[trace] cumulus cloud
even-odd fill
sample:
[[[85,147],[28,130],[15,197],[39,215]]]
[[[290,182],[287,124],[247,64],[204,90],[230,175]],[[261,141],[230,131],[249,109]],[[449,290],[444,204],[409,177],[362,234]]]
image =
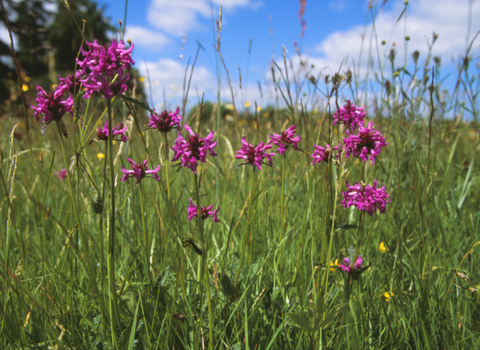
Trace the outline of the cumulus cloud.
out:
[[[181,36],[192,30],[199,30],[203,28],[202,22],[206,18],[210,18],[212,13],[209,0],[184,0],[180,1],[164,0],[151,0],[147,18],[151,25],[172,35]],[[223,8],[228,11],[241,7],[256,7],[261,6],[261,1],[245,0],[212,0],[216,6],[213,10],[214,16],[218,16],[218,6],[221,2]]]
[[[126,30],[125,37],[127,39],[131,39],[134,45],[142,46],[147,48],[151,51],[160,51],[166,44],[170,43],[170,39],[162,33],[138,26],[128,26]]]

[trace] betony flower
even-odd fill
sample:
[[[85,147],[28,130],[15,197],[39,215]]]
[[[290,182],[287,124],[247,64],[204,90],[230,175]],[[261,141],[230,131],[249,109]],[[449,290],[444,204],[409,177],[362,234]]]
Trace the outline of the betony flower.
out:
[[[381,213],[385,213],[386,207],[385,209],[386,203],[391,202],[387,199],[389,196],[385,190],[385,186],[377,188],[378,184],[376,180],[373,180],[373,186],[360,184],[356,181],[355,185],[350,185],[347,179],[346,184],[347,190],[342,192],[343,197],[342,204],[345,208],[347,208],[353,205],[357,207],[358,210],[367,212],[371,217],[379,209]]]
[[[310,155],[313,159],[312,163],[313,165],[321,163],[322,161],[327,163],[331,161],[334,156],[336,160],[340,158],[340,152],[334,154],[334,151],[340,151],[341,149],[341,145],[339,142],[338,146],[335,146],[332,150],[332,148],[328,143],[325,148],[314,144],[315,151]]]
[[[174,146],[170,148],[176,153],[172,161],[182,160],[182,166],[191,169],[196,175],[196,169],[199,161],[206,163],[207,152],[209,152],[211,156],[218,156],[213,150],[217,143],[218,142],[213,142],[214,133],[212,130],[205,138],[201,138],[197,133],[196,135],[188,125],[184,125],[185,129],[188,131],[189,135],[186,140],[185,140],[180,133],[176,140]]]
[[[38,94],[36,99],[37,107],[35,107],[31,103],[31,107],[35,110],[34,115],[37,121],[39,121],[41,115],[43,114],[43,123],[48,124],[53,121],[60,121],[66,112],[69,112],[73,116],[73,99],[70,94],[67,99],[63,98],[64,89],[55,88],[54,92],[48,95],[44,90],[44,89],[37,85]]]
[[[333,124],[342,123],[348,128],[352,131],[358,126],[363,126],[364,120],[366,114],[364,110],[365,106],[360,108],[351,103],[350,100],[347,100],[347,104],[339,108],[334,114],[334,120]]]
[[[296,150],[298,150],[298,144],[301,140],[299,135],[295,136],[296,131],[296,127],[297,126],[293,125],[279,135],[274,133],[268,136],[272,139],[267,143],[269,144],[273,143],[278,146],[278,150],[281,156],[288,149],[290,145]]]
[[[255,166],[260,170],[262,170],[261,165],[264,164],[272,166],[272,158],[275,154],[275,152],[270,153],[266,153],[267,149],[271,149],[271,145],[267,144],[266,145],[262,142],[257,146],[255,147],[245,141],[245,137],[242,137],[241,141],[242,145],[240,150],[235,153],[237,153],[236,158],[239,159],[244,159],[246,162],[238,165],[237,168],[242,165],[246,165]],[[268,163],[262,163],[265,157]]]
[[[128,72],[135,63],[132,59],[131,54],[134,46],[132,43],[129,48],[125,50],[125,44],[123,40],[117,42],[114,38],[109,46],[105,46],[99,45],[96,38],[93,43],[85,42],[90,51],[85,51],[82,46],[81,53],[85,56],[83,61],[76,59],[80,70],[80,74],[82,85],[87,89],[83,97],[87,98],[93,93],[98,91],[102,94],[104,98],[110,99],[114,96],[123,94],[127,89],[127,82],[129,78]]]
[[[213,203],[211,206],[205,207],[200,208],[200,218],[203,220],[208,219],[206,218],[212,217],[214,222],[215,223],[219,222],[217,215],[218,211],[219,211],[219,207],[215,210],[213,210]],[[198,217],[198,206],[196,206],[193,202],[193,201],[191,197],[189,201],[188,212],[188,218],[190,222],[194,217]]]
[[[373,123],[371,120],[367,127],[361,126],[359,128],[356,135],[351,134],[349,130],[346,131],[348,137],[343,139],[344,147],[346,151],[346,157],[357,157],[366,162],[370,159],[374,165],[375,163],[375,159],[380,153],[382,148],[389,144],[385,142],[385,138],[381,134],[379,129],[376,131],[373,127]]]
[[[156,169],[150,170],[147,165],[147,160],[144,160],[143,163],[136,163],[127,157],[127,161],[131,164],[132,170],[127,170],[121,165],[122,172],[123,170],[124,175],[120,181],[125,181],[131,177],[136,178],[137,182],[136,184],[140,183],[142,179],[146,177],[147,174],[153,174],[153,178],[160,182],[160,179],[156,173],[160,171],[160,164]]]
[[[363,263],[363,260],[361,256],[359,254],[358,257],[352,267],[350,264],[350,260],[349,257],[344,258],[343,260],[343,264],[344,265],[340,264],[337,266],[342,269],[344,271],[350,274],[353,274],[359,270],[363,268],[361,264]]]
[[[121,128],[124,125],[117,125],[112,128],[113,136],[113,139],[117,141],[122,141],[124,142],[128,140],[128,137],[123,134],[127,131],[127,127]],[[107,121],[104,126],[103,128],[97,128],[97,139],[100,140],[104,141],[108,141],[109,132],[108,129],[108,121]],[[114,139],[116,135],[120,135],[120,139]]]
[[[65,180],[63,179],[67,178],[67,171],[65,167],[64,169],[63,169],[59,172],[54,172],[53,175],[58,176],[58,178],[61,180]]]
[[[177,108],[175,112],[168,112],[165,109],[161,114],[156,113],[155,108],[150,115],[150,120],[146,127],[157,130],[165,135],[173,129],[179,130],[181,129],[180,124],[181,115],[179,114],[180,108]]]
[[[58,86],[58,90],[62,90],[65,94],[65,92],[70,92],[72,95],[74,92],[74,87],[77,87],[77,92],[80,85],[79,78],[79,74],[78,70],[76,75],[77,77],[75,82],[74,83],[74,78],[72,74],[68,75],[66,78],[62,78],[60,74],[58,77],[60,81],[60,82]]]

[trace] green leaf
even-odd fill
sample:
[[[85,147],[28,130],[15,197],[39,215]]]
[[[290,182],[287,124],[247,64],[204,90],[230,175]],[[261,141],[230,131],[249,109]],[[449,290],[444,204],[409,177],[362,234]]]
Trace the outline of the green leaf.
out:
[[[137,319],[138,311],[138,307],[140,303],[138,301],[134,317],[133,322],[131,329],[130,336],[128,344],[128,350],[132,350],[133,348],[135,336]]]
[[[295,323],[300,327],[305,330],[310,332],[314,332],[314,330],[311,326],[307,316],[305,312],[302,312],[298,313],[287,313],[286,315]]]
[[[153,113],[153,109],[150,108],[146,102],[143,102],[133,98],[124,95],[120,95],[119,97],[126,101],[127,101],[139,107],[149,111]]]

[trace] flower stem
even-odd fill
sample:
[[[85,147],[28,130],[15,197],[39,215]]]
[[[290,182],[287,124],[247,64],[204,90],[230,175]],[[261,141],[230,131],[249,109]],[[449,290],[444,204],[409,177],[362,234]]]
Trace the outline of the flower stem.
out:
[[[153,285],[153,279],[151,275],[150,269],[149,256],[149,246],[150,248],[149,239],[147,232],[145,219],[144,204],[144,187],[142,182],[138,185],[140,185],[140,204],[141,210],[142,230],[144,242],[145,254],[145,272],[147,277],[152,283]]]
[[[283,261],[284,245],[281,243],[284,237],[285,233],[285,177],[286,157],[286,153],[285,151],[283,155],[282,170],[282,179],[281,200],[281,232],[280,239],[279,241],[281,245],[280,262],[282,262]]]
[[[113,123],[111,101],[110,99],[107,99],[108,119],[108,154],[110,170],[110,182],[111,204],[111,209],[109,214],[108,255],[109,292],[110,308],[112,323],[112,342],[115,348],[117,341],[116,330],[119,323],[119,318],[118,307],[116,298],[115,275],[115,251],[114,247],[115,243],[115,177],[113,153],[113,132],[112,127]]]

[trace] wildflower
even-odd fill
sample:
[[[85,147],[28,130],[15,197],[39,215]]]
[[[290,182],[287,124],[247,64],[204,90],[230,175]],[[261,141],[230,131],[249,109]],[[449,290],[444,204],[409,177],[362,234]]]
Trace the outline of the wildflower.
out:
[[[336,261],[331,261],[330,264],[330,271],[332,272],[336,272],[338,267],[339,267],[339,260],[337,259],[334,260]]]
[[[175,153],[174,157],[171,161],[176,161],[182,158],[182,166],[191,169],[196,175],[196,169],[199,161],[206,163],[207,152],[209,152],[211,156],[218,156],[213,150],[217,143],[218,142],[213,142],[214,133],[212,130],[205,138],[201,138],[197,133],[196,135],[188,125],[184,125],[189,134],[186,141],[180,133],[178,137],[175,141],[174,147],[170,147]]]
[[[375,163],[375,159],[381,151],[382,147],[387,146],[385,139],[381,134],[379,129],[375,130],[373,127],[373,123],[371,120],[367,127],[360,126],[356,135],[350,134],[349,130],[346,131],[348,137],[343,139],[344,146],[346,151],[346,157],[357,157],[364,161],[371,160],[373,165]]]
[[[350,264],[350,261],[349,257],[344,258],[343,261],[343,265],[339,264],[338,267],[342,269],[344,271],[350,274],[353,274],[358,271],[364,268],[362,266],[363,261],[362,257],[359,254],[358,257],[352,267]]]
[[[58,89],[63,91],[64,93],[69,91],[72,95],[74,92],[74,87],[79,87],[80,85],[79,79],[80,77],[80,73],[78,70],[76,73],[76,80],[74,83],[74,78],[72,74],[68,75],[66,78],[62,78],[60,74],[58,77],[61,83],[58,85]]]
[[[160,182],[160,179],[156,173],[160,171],[160,164],[156,169],[150,170],[147,165],[147,160],[144,160],[143,163],[136,163],[127,157],[127,161],[131,164],[133,170],[127,170],[121,165],[122,172],[123,170],[124,175],[120,181],[125,181],[131,177],[137,178],[137,184],[141,182],[142,179],[146,177],[147,174],[153,174],[153,178]]]
[[[385,213],[385,207],[386,203],[391,202],[387,198],[389,196],[385,190],[385,186],[377,189],[378,184],[376,180],[373,180],[373,186],[360,184],[356,181],[355,185],[350,185],[347,179],[346,184],[347,190],[342,192],[343,198],[342,204],[346,209],[352,205],[356,206],[359,211],[365,210],[371,217],[377,209],[382,213]]]
[[[219,222],[217,215],[217,214],[219,210],[219,206],[216,210],[211,209],[213,208],[213,203],[211,206],[205,207],[200,208],[200,218],[203,220],[208,219],[206,218],[212,217],[214,222],[215,223]],[[192,199],[191,197],[189,201],[188,212],[188,218],[190,222],[194,217],[198,217],[199,211],[198,212],[198,207],[194,204]]]
[[[273,136],[269,135],[270,139],[269,144],[273,143],[278,146],[278,150],[281,156],[288,149],[291,144],[295,150],[298,150],[298,143],[301,139],[299,135],[295,136],[296,131],[296,127],[297,126],[293,125],[279,135],[273,133]]]
[[[46,125],[53,121],[60,121],[66,112],[69,112],[73,116],[73,100],[71,95],[66,99],[63,98],[64,89],[55,88],[54,92],[50,94],[47,94],[44,89],[37,85],[38,94],[36,99],[37,107],[31,106],[35,111],[34,116],[38,122],[42,113],[44,117],[42,122]]]
[[[165,135],[173,129],[180,130],[180,120],[181,116],[179,114],[180,109],[178,107],[175,112],[168,112],[165,110],[159,114],[156,113],[155,108],[150,115],[150,120],[146,127],[157,130]]]
[[[65,167],[64,169],[63,169],[59,172],[54,172],[53,175],[59,176],[57,177],[61,180],[65,180],[63,179],[67,178],[67,171]]]
[[[333,155],[334,151],[338,151],[342,148],[340,143],[332,149],[330,145],[328,144],[327,143],[326,148],[321,147],[314,144],[315,151],[310,155],[313,159],[312,163],[313,165],[321,163],[323,161],[327,163],[330,162],[334,155],[337,160],[340,156],[340,153]]]
[[[389,250],[388,249],[384,243],[385,242],[381,242],[378,249],[380,253],[385,253]]]
[[[260,165],[264,164],[272,166],[272,158],[275,154],[275,152],[270,153],[266,153],[267,149],[271,149],[271,145],[267,144],[266,146],[262,141],[258,146],[255,147],[245,141],[245,137],[242,137],[241,141],[242,145],[236,156],[237,159],[243,159],[247,162],[238,165],[237,168],[242,165],[246,165],[255,166],[260,170],[262,169]],[[268,163],[263,163],[263,158],[267,159]]]
[[[120,139],[116,139],[116,140],[124,142],[128,140],[128,137],[123,134],[127,131],[127,127],[121,128],[124,125],[119,125],[112,128],[113,137],[120,135]],[[97,128],[97,136],[98,140],[107,141],[108,141],[109,132],[108,129],[108,121],[107,121],[104,126],[103,128]]]
[[[125,45],[123,40],[117,42],[114,38],[111,44],[106,47],[98,44],[96,38],[93,43],[85,42],[89,48],[89,52],[81,48],[81,52],[85,56],[83,61],[76,59],[80,69],[80,74],[82,85],[87,89],[83,98],[88,98],[94,92],[101,92],[104,98],[110,99],[115,95],[122,95],[127,89],[127,82],[129,78],[128,72],[135,62],[132,60],[131,55],[133,48],[133,43],[128,49],[124,49]]]
[[[395,294],[392,292],[386,292],[381,296],[384,297],[386,302],[388,303],[390,300]]]
[[[364,112],[365,107],[359,108],[353,104],[351,104],[350,100],[347,100],[347,104],[337,110],[334,114],[334,120],[333,124],[342,123],[348,128],[352,131],[354,130],[356,126],[363,126],[365,115],[365,110]]]
[[[105,158],[105,154],[103,153],[97,153],[97,155],[96,155],[98,159],[104,159]]]

